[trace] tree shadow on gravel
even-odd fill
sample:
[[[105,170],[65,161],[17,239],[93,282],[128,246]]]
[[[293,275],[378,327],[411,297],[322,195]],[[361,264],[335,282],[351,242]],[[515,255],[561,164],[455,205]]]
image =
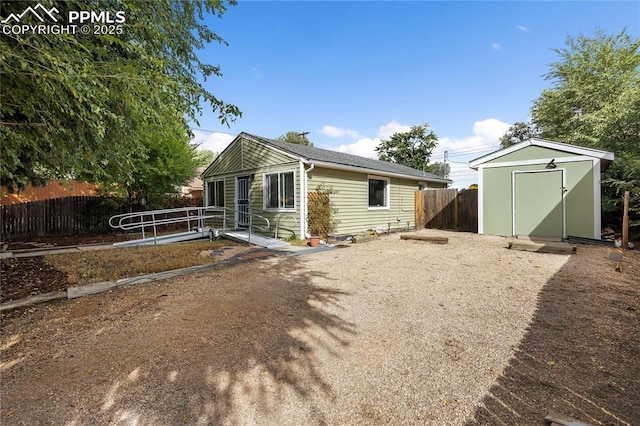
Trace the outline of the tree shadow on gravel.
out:
[[[340,317],[340,300],[348,294],[325,285],[329,282],[323,273],[305,270],[300,258],[289,258],[271,262],[252,262],[170,281],[120,289],[112,294],[103,294],[64,303],[56,315],[42,317],[39,325],[29,320],[29,326],[43,326],[34,336],[23,336],[2,353],[4,362],[25,353],[26,340],[31,341],[29,351],[45,352],[3,372],[3,405],[16,423],[35,424],[63,420],[69,424],[219,424],[262,423],[266,420],[288,418],[281,412],[293,403],[302,402],[295,417],[318,425],[328,422],[317,401],[330,402],[334,397],[331,387],[319,371],[320,359],[340,357],[355,334],[355,326]],[[36,391],[33,381],[25,378],[39,376]],[[57,335],[55,340],[45,340],[53,331]],[[8,330],[16,340],[15,329],[9,325]]]
[[[544,418],[551,412],[569,416],[593,425],[636,425],[640,424],[640,317],[640,252],[625,253],[625,269],[623,273],[615,272],[613,263],[607,259],[606,248],[581,246],[562,268],[548,281],[540,295],[536,312],[527,332],[505,370],[476,409],[474,420],[466,425],[545,425]]]

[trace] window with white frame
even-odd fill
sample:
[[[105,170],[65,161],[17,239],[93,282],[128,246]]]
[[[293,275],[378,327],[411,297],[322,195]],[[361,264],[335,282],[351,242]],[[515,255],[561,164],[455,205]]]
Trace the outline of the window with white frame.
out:
[[[207,182],[208,188],[207,197],[207,205],[210,206],[220,207],[224,207],[225,203],[224,186],[224,180],[216,180],[218,181]]]
[[[368,205],[369,209],[389,209],[389,179],[380,177],[368,177]]]
[[[265,174],[264,185],[265,209],[276,209],[278,210],[285,209],[295,210],[295,185],[294,172],[279,172],[277,173],[273,173]]]

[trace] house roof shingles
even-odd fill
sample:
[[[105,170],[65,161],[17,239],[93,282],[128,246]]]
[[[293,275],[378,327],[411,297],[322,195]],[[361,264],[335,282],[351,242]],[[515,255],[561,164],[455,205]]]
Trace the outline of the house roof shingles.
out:
[[[253,135],[243,132],[238,136],[244,136],[264,144],[303,158],[306,160],[333,164],[400,175],[421,179],[434,182],[441,182],[450,183],[451,179],[446,179],[436,175],[408,167],[400,164],[394,163],[362,157],[355,155],[308,146],[288,143]]]

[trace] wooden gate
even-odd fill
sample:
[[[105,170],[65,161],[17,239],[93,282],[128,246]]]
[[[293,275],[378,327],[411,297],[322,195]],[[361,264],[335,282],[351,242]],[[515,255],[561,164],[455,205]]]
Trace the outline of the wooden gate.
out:
[[[469,232],[477,232],[478,228],[478,191],[471,189],[464,189],[460,191],[457,189],[435,189],[431,190],[415,191],[415,221],[417,229],[429,228],[453,230]]]

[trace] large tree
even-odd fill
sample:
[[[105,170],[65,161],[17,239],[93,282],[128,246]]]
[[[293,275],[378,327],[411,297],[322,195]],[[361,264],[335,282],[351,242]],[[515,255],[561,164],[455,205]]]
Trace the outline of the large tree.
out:
[[[375,149],[380,160],[395,162],[410,167],[420,170],[425,170],[430,158],[432,152],[438,141],[437,135],[431,130],[429,130],[429,125],[425,123],[424,125],[418,125],[412,126],[408,132],[402,132],[393,134],[389,140],[382,140],[380,144]]]
[[[531,138],[540,136],[540,130],[530,123],[518,122],[514,123],[500,139],[500,144],[502,148],[504,148]]]
[[[543,91],[532,107],[532,123],[540,129],[543,138],[615,152],[616,158],[612,165],[603,175],[603,202],[605,209],[605,220],[620,222],[624,190],[631,191],[630,217],[632,226],[640,227],[640,39],[633,39],[624,31],[614,35],[609,35],[597,30],[592,38],[580,34],[577,38],[567,37],[566,48],[553,50],[560,56],[560,60],[550,65],[550,71],[545,77],[554,84],[551,88]]]
[[[55,1],[41,0],[41,4],[48,9],[55,7],[62,18],[77,10],[125,12],[126,22],[120,26],[121,31],[103,35],[59,34],[3,34],[0,38],[0,137],[2,141],[0,168],[2,184],[18,187],[30,182],[39,183],[42,179],[80,177],[96,182],[121,182],[123,177],[133,175],[144,160],[169,165],[172,159],[153,155],[159,143],[179,144],[181,150],[189,147],[189,120],[196,121],[204,106],[217,114],[222,123],[229,123],[241,114],[238,108],[219,99],[204,86],[203,79],[221,75],[219,67],[203,63],[196,54],[210,42],[226,43],[201,21],[205,14],[222,15],[227,8],[221,0],[144,1],[140,0]],[[1,2],[0,17],[21,13],[30,2]]]
[[[307,132],[288,131],[285,135],[277,136],[276,140],[290,143],[302,145],[313,146],[313,143],[306,138]]]

